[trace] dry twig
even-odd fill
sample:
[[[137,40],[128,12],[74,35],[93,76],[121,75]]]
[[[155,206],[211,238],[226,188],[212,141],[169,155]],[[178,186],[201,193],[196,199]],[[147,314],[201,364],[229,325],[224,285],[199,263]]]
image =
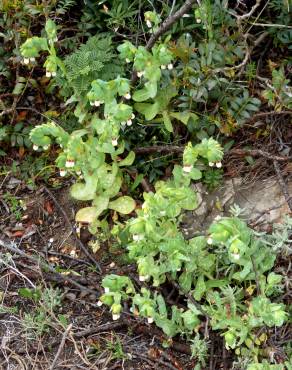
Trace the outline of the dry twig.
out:
[[[68,334],[72,328],[73,324],[72,323],[68,325],[68,326],[63,334],[62,339],[57,352],[52,363],[50,367],[50,370],[54,370],[57,363],[58,359],[61,354],[62,351],[65,344],[66,339],[68,335]]]

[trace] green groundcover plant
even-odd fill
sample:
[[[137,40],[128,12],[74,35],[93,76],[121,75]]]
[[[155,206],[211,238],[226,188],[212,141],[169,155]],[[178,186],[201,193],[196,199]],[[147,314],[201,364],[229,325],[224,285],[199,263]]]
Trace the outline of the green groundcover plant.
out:
[[[114,50],[110,36],[93,36],[70,57],[62,58],[57,55],[58,27],[51,19],[47,20],[43,37],[34,36],[26,40],[21,47],[24,65],[36,64],[38,56],[45,55],[45,75],[66,99],[66,105],[73,108],[81,127],[70,133],[52,120],[31,129],[30,136],[35,151],[48,150],[52,144],[60,146],[56,163],[61,176],[73,175],[76,180],[70,191],[74,199],[92,203],[76,212],[76,222],[90,224],[91,232],[97,232],[106,221],[109,209],[125,216],[123,222],[117,220],[111,230],[111,235],[137,266],[140,287],[127,276],[109,275],[103,278],[104,293],[97,304],[106,304],[111,310],[113,321],[120,318],[124,301],[130,302],[132,313],[160,327],[168,340],[179,334],[189,341],[193,355],[205,367],[208,345],[199,337],[200,329],[207,319],[212,329],[220,333],[228,350],[234,350],[238,358],[247,358],[245,369],[284,369],[284,365],[273,364],[265,352],[272,328],[284,326],[288,319],[287,307],[276,299],[282,291],[283,276],[272,271],[277,254],[237,216],[215,219],[206,233],[198,231],[199,236],[187,240],[180,229],[181,215],[186,210],[194,210],[198,205],[197,196],[191,185],[192,181],[200,180],[212,167],[222,168],[223,148],[214,138],[207,136],[185,146],[181,165],[175,163],[170,180],[156,182],[154,192],[145,193],[142,208],[138,209],[135,200],[121,191],[128,168],[135,162],[135,154],[126,138],[128,128],[141,122],[156,120],[166,132],[173,133],[176,122],[185,126],[200,125],[200,119],[190,104],[206,102],[210,94],[228,85],[226,77],[217,78],[211,71],[226,67],[244,56],[244,45],[236,45],[230,37],[228,54],[214,40],[216,35],[212,19],[205,18],[204,8],[200,7],[195,10],[195,19],[203,21],[209,42],[198,45],[198,53],[182,66],[184,57],[179,57],[179,45],[185,45],[187,50],[192,50],[191,41],[183,38],[173,47],[170,36],[161,39],[149,50],[143,46],[136,46],[129,41],[123,42]],[[214,120],[224,116],[240,124],[259,108],[259,99],[250,97],[247,89],[238,89],[231,103],[222,99],[222,108]],[[178,304],[169,303],[159,289],[166,283],[173,285],[180,297]],[[146,25],[152,33],[157,30],[161,21],[159,14],[148,11],[144,15]],[[273,88],[265,93],[270,104],[287,105],[287,91],[276,97]],[[273,73],[273,84],[277,87],[287,83],[281,71]],[[193,87],[186,91],[177,83],[180,78],[190,78]],[[139,82],[135,88],[131,82],[129,70],[134,70]],[[195,70],[197,76],[189,76]],[[119,63],[112,60],[119,57]],[[287,361],[286,368],[291,369]]]

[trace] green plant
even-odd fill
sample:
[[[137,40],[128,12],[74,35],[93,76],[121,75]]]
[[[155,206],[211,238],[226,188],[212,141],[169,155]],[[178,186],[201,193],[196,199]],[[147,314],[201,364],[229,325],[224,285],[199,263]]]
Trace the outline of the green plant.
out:
[[[18,199],[17,197],[12,194],[8,192],[7,192],[3,195],[3,199],[7,204],[11,213],[12,213],[16,220],[21,220],[23,213],[24,208],[25,210],[25,206],[22,200]]]
[[[268,101],[269,105],[274,106],[277,111],[281,111],[285,108],[291,109],[292,107],[291,99],[292,95],[292,88],[289,84],[290,80],[286,79],[283,67],[278,70],[273,68],[272,75],[272,79],[271,84],[268,84],[268,89],[263,91],[263,95]]]
[[[31,300],[37,305],[35,309],[31,312],[25,312],[21,322],[24,329],[25,329],[26,333],[28,339],[35,339],[44,334],[49,332],[53,322],[54,313],[58,308],[61,304],[61,293],[59,289],[47,288],[43,290],[39,288],[35,289],[23,288],[19,288],[19,295],[27,299]]]

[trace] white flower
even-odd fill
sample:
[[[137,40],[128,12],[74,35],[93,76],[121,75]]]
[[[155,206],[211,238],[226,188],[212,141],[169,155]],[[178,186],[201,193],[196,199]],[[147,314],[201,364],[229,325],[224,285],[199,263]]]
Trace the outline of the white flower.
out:
[[[212,245],[213,244],[213,240],[210,236],[207,240],[207,244]]]
[[[42,148],[45,150],[48,150],[49,146],[50,145],[46,145]]]
[[[120,318],[120,314],[114,314],[113,313],[112,318],[114,321],[119,319]]]
[[[49,241],[49,243],[53,243],[54,242],[54,238],[50,238]]]
[[[133,236],[133,240],[136,241],[140,241],[144,239],[144,235],[134,234]]]
[[[147,280],[148,280],[149,276],[150,275],[144,275],[146,276],[140,275],[139,277],[139,281],[143,282]]]
[[[101,103],[99,100],[95,100],[97,101],[94,101],[94,105],[97,107],[99,107]]]
[[[217,162],[216,165],[217,168],[221,168],[222,167],[222,163],[221,162]]]
[[[181,271],[181,268],[177,268],[176,272],[177,270],[177,272]]]
[[[160,211],[160,215],[163,216],[167,215],[166,214],[166,211]]]
[[[118,144],[118,140],[115,138],[112,139],[112,144],[113,146],[117,146]]]
[[[131,99],[131,95],[132,94],[128,93],[125,95],[124,96],[127,100]]]
[[[54,71],[51,73],[52,77],[55,77],[56,75],[56,71]]]
[[[199,18],[197,18],[196,21],[197,23],[201,23],[203,21]]]
[[[240,259],[240,255],[235,253],[231,254],[231,255],[235,260],[239,260]]]
[[[52,76],[51,72],[47,71],[46,72],[46,77],[50,78]]]
[[[79,228],[81,227],[76,227],[76,233],[79,234],[80,234],[81,229]]]
[[[93,106],[94,106],[94,102],[90,101],[90,105]]]
[[[171,62],[170,64],[168,64],[167,68],[169,69],[167,70],[172,70],[173,69],[173,65]]]
[[[149,324],[152,324],[154,320],[153,317],[148,317],[147,320]]]
[[[67,160],[65,164],[65,167],[70,168],[74,167],[75,163],[74,160]]]
[[[137,71],[137,75],[140,79],[145,73],[144,71],[139,71],[138,73]]]
[[[63,177],[66,175],[67,171],[65,170],[60,170],[60,176]]]
[[[166,68],[166,66],[165,65],[161,65],[160,69],[161,68],[163,70],[167,69]]]
[[[209,162],[209,166],[212,167],[214,166],[214,163],[213,162]]]
[[[147,19],[146,22],[147,27],[150,28],[152,27],[152,25],[151,21]]]
[[[109,266],[110,268],[114,268],[115,266],[115,262],[112,262]]]
[[[36,58],[35,60],[35,57],[28,58],[30,59],[30,62],[35,62]]]
[[[28,63],[29,65],[30,59],[28,58],[24,58],[23,61],[23,63],[27,65]]]
[[[33,146],[33,150],[36,150],[34,151],[38,150],[39,147],[38,146],[34,144]]]
[[[75,172],[77,173],[76,174],[79,176],[81,175],[81,171],[79,170]]]
[[[134,119],[135,118],[135,114],[133,113],[132,112],[131,119]]]
[[[131,62],[127,57],[126,59],[126,63],[130,63]]]
[[[127,123],[124,121],[122,121],[121,124],[122,127],[125,127]]]
[[[190,173],[193,167],[194,166],[189,165],[185,165],[183,168],[183,171],[187,173]]]
[[[127,125],[130,126],[132,125],[132,120],[130,119],[127,120]]]
[[[103,305],[103,302],[99,300],[97,303],[97,306],[100,307]]]
[[[111,290],[107,287],[105,287],[104,290],[105,293],[109,293],[110,291]]]
[[[57,35],[54,39],[55,42],[59,41],[58,40]]]
[[[221,220],[222,217],[219,215],[218,214],[215,218],[216,222],[217,221]]]

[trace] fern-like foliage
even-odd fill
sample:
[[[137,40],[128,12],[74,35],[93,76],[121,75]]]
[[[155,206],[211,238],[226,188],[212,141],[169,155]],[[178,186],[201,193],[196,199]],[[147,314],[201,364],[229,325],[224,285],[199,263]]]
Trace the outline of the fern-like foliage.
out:
[[[121,75],[123,70],[120,61],[118,64],[118,58],[114,51],[111,37],[103,34],[99,34],[88,39],[86,43],[81,45],[78,50],[65,58],[64,63],[66,71],[66,79],[64,76],[57,79],[57,84],[62,87],[62,91],[63,95],[68,96],[73,94],[77,96],[83,95],[89,91],[92,81],[99,78],[106,80],[114,79],[119,74]]]
[[[56,14],[59,15],[67,13],[70,9],[71,8],[77,4],[77,0],[59,0],[57,5]]]

